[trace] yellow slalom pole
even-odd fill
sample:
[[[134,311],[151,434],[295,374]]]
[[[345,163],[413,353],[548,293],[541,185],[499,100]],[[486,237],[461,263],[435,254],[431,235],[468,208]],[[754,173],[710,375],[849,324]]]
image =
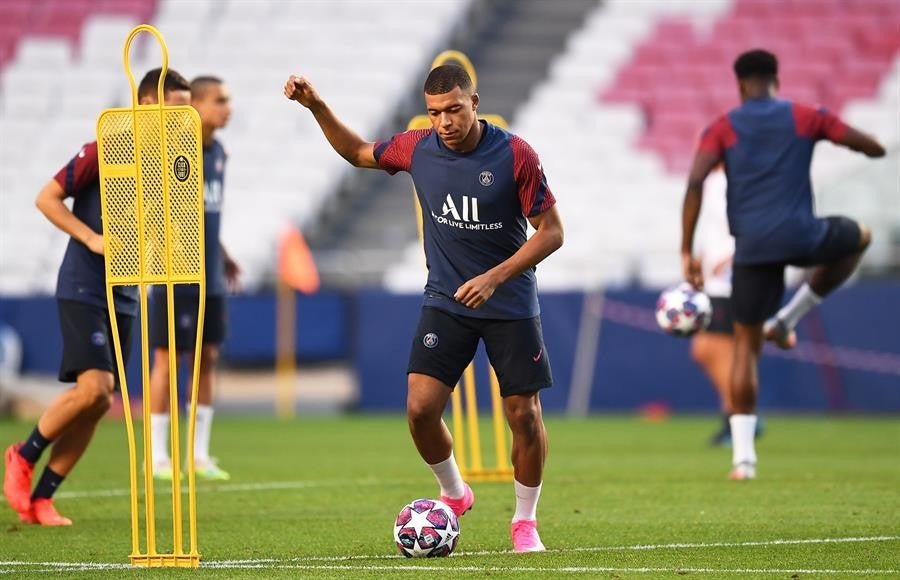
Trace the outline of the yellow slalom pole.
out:
[[[188,426],[187,451],[189,519],[189,531],[190,557],[199,560],[199,555],[197,539],[196,486],[195,461],[195,443],[196,417],[198,401],[200,365],[202,354],[206,299],[206,291],[201,291],[199,295],[197,322],[197,330],[194,353]],[[200,243],[205,255],[205,242],[201,238]]]
[[[506,427],[504,416],[502,399],[500,393],[499,382],[493,367],[489,369],[490,380],[490,386],[492,402],[494,437],[497,470],[509,470],[506,442]]]
[[[136,442],[133,419],[131,412],[131,402],[128,390],[123,357],[114,300],[114,285],[106,284],[107,304],[110,320],[119,381],[121,391],[128,443],[129,463],[129,477],[132,539],[132,550],[131,557],[135,557],[140,554],[139,537],[139,512],[138,501]]]
[[[470,363],[464,372],[464,382],[466,401],[466,413],[469,432],[469,447],[471,455],[471,463],[472,471],[479,472],[483,469],[478,418],[478,411],[475,380],[474,363]]]
[[[471,470],[468,461],[468,454],[466,448],[466,438],[464,430],[463,415],[461,396],[460,392],[462,387],[458,384],[451,394],[451,412],[453,428],[454,451],[461,473],[464,478],[468,477]]]

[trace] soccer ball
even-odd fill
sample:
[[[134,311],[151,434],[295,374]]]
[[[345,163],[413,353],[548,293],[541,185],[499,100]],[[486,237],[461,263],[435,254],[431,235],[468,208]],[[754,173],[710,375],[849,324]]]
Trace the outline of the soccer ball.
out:
[[[460,532],[457,516],[449,506],[440,501],[432,499],[417,499],[403,507],[397,517],[394,526],[394,540],[401,553],[407,557],[440,557],[449,556],[456,547]]]
[[[676,286],[668,288],[661,293],[656,308],[656,319],[659,326],[667,333],[678,336],[689,336],[706,328],[710,323],[712,316],[712,307],[709,297],[701,291],[695,289],[687,283],[683,283]]]

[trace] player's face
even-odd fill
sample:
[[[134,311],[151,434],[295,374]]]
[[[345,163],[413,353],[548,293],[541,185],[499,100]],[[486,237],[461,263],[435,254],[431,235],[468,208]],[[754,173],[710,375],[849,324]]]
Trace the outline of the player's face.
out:
[[[165,105],[170,106],[190,105],[190,90],[171,90],[164,94]]]
[[[190,105],[190,90],[168,90],[164,95],[165,105],[170,106]],[[157,104],[157,94],[155,91],[151,94],[146,95],[139,100],[139,104],[145,105],[148,104]]]
[[[212,84],[200,95],[195,99],[191,103],[198,112],[204,125],[215,129],[219,129],[226,126],[230,117],[231,112],[230,97],[230,91],[225,84]]]
[[[477,120],[476,114],[478,101],[478,95],[465,92],[457,86],[452,90],[443,94],[433,95],[425,94],[425,102],[428,114],[434,129],[448,148],[455,150],[467,150],[476,144],[468,139]]]

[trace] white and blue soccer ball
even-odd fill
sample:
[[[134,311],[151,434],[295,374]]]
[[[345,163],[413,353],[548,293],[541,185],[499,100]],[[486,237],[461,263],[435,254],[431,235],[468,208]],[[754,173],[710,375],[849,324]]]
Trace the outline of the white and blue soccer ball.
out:
[[[417,499],[403,507],[395,520],[394,531],[394,540],[401,553],[407,557],[445,557],[452,553],[458,542],[460,531],[457,516],[448,505],[438,500],[430,499]]]
[[[712,308],[710,299],[706,294],[693,288],[690,284],[683,283],[666,289],[660,295],[656,308],[656,320],[661,329],[670,334],[677,336],[688,336],[705,329],[709,326],[712,316]]]

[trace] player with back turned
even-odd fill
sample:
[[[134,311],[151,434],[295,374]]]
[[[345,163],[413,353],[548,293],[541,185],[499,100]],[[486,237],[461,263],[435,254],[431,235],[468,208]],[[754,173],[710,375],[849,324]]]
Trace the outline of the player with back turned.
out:
[[[76,384],[57,397],[44,412],[27,440],[8,446],[5,455],[4,495],[23,522],[52,526],[71,525],[71,520],[58,514],[53,504],[52,496],[87,449],[99,421],[110,407],[118,381],[111,324],[107,307],[97,142],[90,142],[38,193],[36,205],[48,220],[71,237],[59,270],[56,293],[63,343],[59,381]],[[137,286],[117,286],[114,290],[114,301],[121,348],[127,362],[139,306]],[[164,104],[171,106],[190,104],[190,84],[173,69],[168,69],[164,81]],[[155,69],[145,75],[138,87],[139,104],[157,104],[160,69]],[[35,465],[47,447],[51,447],[50,459],[32,492],[32,478]],[[71,210],[63,203],[66,196],[75,199]]]
[[[491,363],[498,376],[505,415],[512,431],[512,460],[515,478],[516,508],[511,525],[512,544],[516,552],[545,550],[537,531],[536,511],[547,450],[547,437],[541,414],[540,390],[552,386],[548,354],[543,343],[536,286],[535,266],[562,245],[564,229],[537,155],[523,139],[477,118],[478,96],[466,71],[457,65],[441,65],[430,72],[424,84],[424,101],[433,128],[405,132],[378,143],[364,141],[333,114],[306,78],[290,76],[283,93],[310,110],[334,150],[355,166],[411,173],[422,209],[425,254],[428,273],[422,310],[409,357],[407,413],[409,426],[416,447],[437,478],[443,500],[460,516],[471,508],[475,495],[462,479],[452,451],[452,438],[441,417],[451,393],[482,339]],[[525,235],[528,222],[537,230],[530,239]]]
[[[699,261],[692,255],[695,228],[702,201],[704,180],[717,164],[724,161],[727,183],[727,210],[730,230],[736,241],[732,280],[732,301],[735,345],[731,376],[733,461],[730,479],[743,480],[756,478],[755,440],[758,360],[764,338],[785,349],[796,345],[795,327],[799,319],[851,276],[871,240],[869,228],[847,217],[815,217],[809,173],[813,150],[817,140],[826,139],[871,157],[882,157],[886,151],[876,140],[849,126],[826,110],[775,98],[779,84],[777,57],[763,49],[742,53],[734,63],[742,104],[717,120],[704,131],[691,169],[683,209],[682,261],[685,279],[696,287],[704,285]],[[779,309],[785,287],[784,270],[787,265],[814,267],[810,277],[783,308]]]

